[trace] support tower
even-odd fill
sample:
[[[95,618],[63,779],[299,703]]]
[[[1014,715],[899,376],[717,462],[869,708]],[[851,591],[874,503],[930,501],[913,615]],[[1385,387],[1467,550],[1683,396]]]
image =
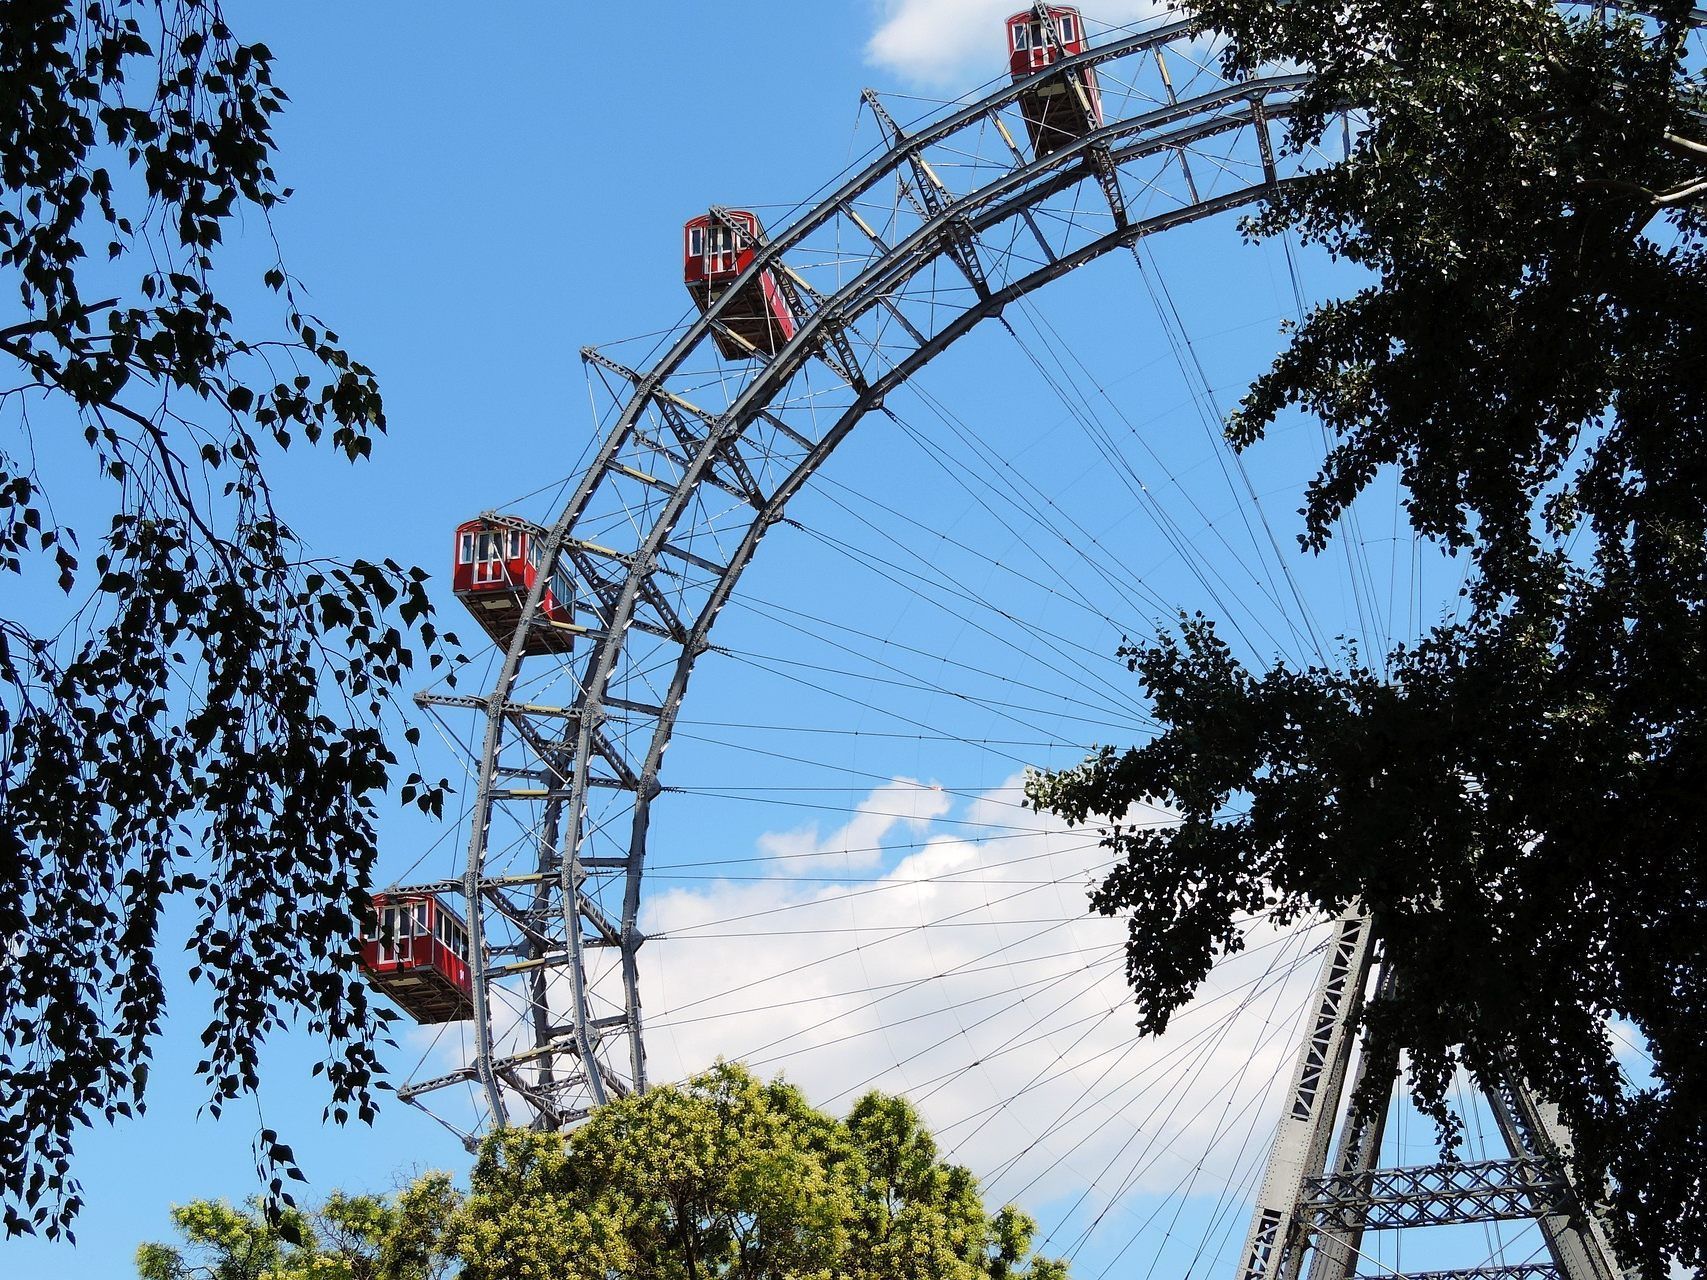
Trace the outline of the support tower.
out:
[[[1308,1268],[1308,1280],[1401,1280],[1401,1274],[1363,1261],[1365,1231],[1515,1220],[1537,1222],[1549,1259],[1515,1265],[1484,1263],[1454,1270],[1411,1273],[1402,1280],[1625,1280],[1591,1199],[1580,1194],[1566,1173],[1569,1138],[1553,1107],[1536,1099],[1521,1079],[1506,1078],[1484,1094],[1509,1154],[1502,1159],[1385,1169],[1378,1164],[1388,1109],[1360,1118],[1350,1102],[1372,1079],[1386,1083],[1400,1072],[1396,1057],[1359,1053],[1352,1087],[1346,1087],[1366,990],[1388,990],[1400,978],[1390,957],[1377,957],[1374,920],[1358,906],[1336,921],[1311,1004],[1310,1015],[1239,1267],[1239,1280],[1300,1280]]]

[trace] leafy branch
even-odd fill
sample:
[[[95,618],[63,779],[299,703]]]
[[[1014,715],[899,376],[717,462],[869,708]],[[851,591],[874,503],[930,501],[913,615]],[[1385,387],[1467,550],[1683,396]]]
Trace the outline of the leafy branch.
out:
[[[421,571],[385,562],[310,557],[277,511],[266,473],[268,453],[301,438],[359,462],[387,426],[377,380],[318,319],[303,312],[282,261],[264,270],[258,292],[280,304],[275,319],[243,327],[212,284],[219,247],[238,217],[262,226],[287,194],[272,169],[274,118],[284,105],[266,45],[239,41],[215,0],[8,4],[0,41],[0,266],[21,316],[0,327],[0,352],[21,374],[0,401],[0,569],[28,586],[46,563],[67,606],[25,589],[0,627],[0,938],[0,1208],[8,1231],[66,1232],[82,1201],[70,1160],[81,1128],[142,1110],[167,995],[159,948],[183,934],[191,976],[213,999],[199,1069],[213,1111],[261,1086],[260,1051],[268,1035],[298,1020],[324,1041],[329,1119],[371,1118],[386,1014],[369,1005],[355,950],[376,854],[376,805],[403,767],[390,743],[396,692],[422,657],[430,668],[458,659],[434,625]],[[87,445],[101,489],[35,457],[31,414]],[[290,1148],[265,1129],[256,1147],[271,1202],[289,1203],[283,1180],[298,1175]],[[76,528],[56,518],[51,489],[68,485],[104,525],[89,557]],[[436,814],[448,787],[411,771],[403,781],[404,798]]]

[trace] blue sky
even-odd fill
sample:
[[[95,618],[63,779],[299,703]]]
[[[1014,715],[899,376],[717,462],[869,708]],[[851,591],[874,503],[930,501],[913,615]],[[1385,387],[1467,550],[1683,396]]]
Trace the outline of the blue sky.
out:
[[[1242,1238],[1241,1185],[1266,1145],[1264,1092],[1284,1066],[1308,940],[1269,940],[1290,968],[1230,974],[1217,990],[1257,1019],[1221,1034],[1190,1079],[1170,1077],[1160,1048],[1130,1056],[1118,995],[1117,930],[1077,919],[1096,851],[1016,810],[1011,784],[1022,764],[1070,764],[1090,741],[1126,741],[1142,732],[1142,711],[1111,650],[1175,606],[1264,616],[1249,499],[1228,480],[1175,340],[1183,332],[1224,410],[1273,350],[1296,301],[1285,255],[1247,248],[1228,219],[1173,233],[1145,252],[1178,315],[1178,332],[1129,257],[1065,281],[1012,317],[1018,337],[983,329],[929,371],[926,393],[862,429],[795,512],[810,533],[774,538],[725,617],[670,762],[682,801],[660,809],[651,929],[676,936],[648,950],[660,1072],[750,1053],[832,1104],[868,1080],[917,1093],[972,1168],[1058,1229],[1058,1248],[1101,1219],[1081,1247],[1081,1275],[1156,1253],[1150,1241]],[[862,85],[883,88],[903,120],[1000,72],[996,5],[985,0],[576,6],[331,5],[233,5],[233,26],[270,44],[292,103],[279,128],[280,174],[297,192],[275,222],[286,255],[320,313],[382,378],[392,430],[371,463],[350,469],[298,451],[276,461],[275,476],[288,517],[318,550],[445,567],[457,521],[562,480],[594,436],[596,411],[578,349],[672,327],[685,311],[677,243],[681,222],[713,202],[780,210],[824,184],[872,140],[857,108]],[[250,1107],[211,1122],[192,1079],[198,997],[179,983],[146,1117],[85,1136],[78,1166],[88,1198],[75,1250],[28,1241],[0,1244],[0,1269],[18,1278],[125,1275],[137,1241],[167,1237],[167,1205],[252,1189]],[[373,1128],[321,1129],[309,1045],[285,1037],[271,1050],[263,1116],[292,1142],[319,1193],[336,1186],[382,1189],[420,1168],[466,1166],[462,1148],[418,1112],[390,1105]],[[1054,495],[1149,591],[1082,618],[1053,591],[1063,555],[932,468],[921,440],[952,439],[956,423]],[[1452,569],[1411,573],[1414,552],[1387,491],[1373,495],[1354,571],[1337,555],[1297,567],[1304,601],[1325,635],[1413,635],[1451,595]],[[1091,414],[1131,443],[1145,480],[1221,580],[1216,592],[1153,530],[1078,435],[1084,418],[1024,367],[1021,350],[1070,349]],[[1310,425],[1290,419],[1251,461],[1262,510],[1290,548],[1300,483],[1321,446]],[[386,820],[386,876],[449,873],[463,834],[399,814]],[[1045,1117],[1098,1087],[1113,1060],[1132,1065],[1071,1147],[1051,1153]],[[942,607],[951,585],[1045,623],[1060,647],[1019,644],[965,602]],[[1106,1136],[1160,1090],[1175,1100],[1144,1138],[1156,1155],[1142,1167]],[[790,971],[794,997],[828,1000],[846,1036],[820,1035],[773,988]],[[919,979],[998,953],[972,987],[943,994]],[[1331,266],[1301,251],[1295,261],[1309,297],[1344,285]],[[889,944],[839,958],[809,948],[850,927]],[[909,996],[871,1009],[833,1004],[848,983]],[[906,581],[837,549],[847,543],[910,567]],[[1002,1052],[966,1051],[1000,1007]],[[1285,646],[1252,626],[1248,655],[1260,663]],[[459,768],[454,745],[428,738],[437,768]],[[1150,10],[1123,0],[1101,17],[1126,22]],[[978,1120],[1019,1083],[1025,1104]],[[1073,947],[1057,947],[1036,920],[1057,919]],[[718,995],[740,985],[774,993],[742,1003]],[[1393,1139],[1426,1160],[1419,1125]],[[422,1043],[405,1036],[398,1071]]]

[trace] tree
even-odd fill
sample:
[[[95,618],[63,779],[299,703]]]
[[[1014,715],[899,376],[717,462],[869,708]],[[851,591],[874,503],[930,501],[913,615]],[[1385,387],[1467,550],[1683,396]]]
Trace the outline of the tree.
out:
[[[240,1210],[223,1201],[199,1201],[172,1209],[171,1218],[183,1244],[144,1243],[137,1250],[136,1263],[139,1280],[435,1280],[448,1274],[450,1266],[438,1239],[456,1203],[447,1175],[431,1174],[421,1177],[393,1198],[335,1193],[313,1212],[293,1208],[280,1215],[269,1215],[261,1201],[252,1201]]]
[[[0,1200],[7,1231],[63,1231],[81,1204],[69,1164],[78,1130],[144,1106],[150,1051],[165,1009],[159,950],[186,918],[192,975],[213,997],[201,1067],[212,1109],[258,1086],[260,1046],[268,1032],[297,1019],[323,1038],[331,1118],[371,1115],[382,1016],[366,1001],[353,946],[373,869],[375,805],[400,765],[383,729],[390,701],[424,645],[434,666],[443,660],[419,569],[312,557],[276,510],[264,467],[298,440],[359,461],[386,425],[376,378],[297,302],[299,283],[273,260],[246,293],[215,273],[224,239],[239,225],[268,236],[270,214],[287,195],[272,169],[274,119],[284,102],[266,45],[239,41],[214,0],[4,0],[0,14],[0,262],[17,306],[0,325],[0,355],[14,371],[0,388],[0,568],[13,580],[0,628]],[[258,1153],[279,1194],[291,1152],[264,1130]],[[436,812],[445,787],[410,775],[401,797]]]
[[[1247,228],[1257,236],[1291,230],[1371,272],[1366,288],[1313,308],[1228,422],[1230,440],[1246,448],[1289,408],[1317,415],[1334,441],[1304,505],[1305,547],[1320,552],[1344,510],[1381,469],[1396,468],[1413,528],[1470,559],[1465,615],[1390,655],[1386,678],[1351,651],[1336,665],[1248,670],[1202,617],[1186,617],[1156,644],[1122,651],[1154,702],[1160,735],[1131,751],[1100,750],[1077,769],[1030,780],[1031,801],[1075,822],[1100,821],[1117,863],[1092,898],[1098,910],[1128,918],[1127,962],[1143,1030],[1160,1031],[1220,955],[1239,949],[1238,912],[1284,921],[1364,902],[1405,970],[1399,989],[1368,1008],[1368,1032],[1412,1055],[1414,1092],[1451,1148],[1457,1133],[1444,1093],[1458,1064],[1483,1078],[1514,1069],[1564,1111],[1580,1186],[1606,1188],[1619,1248],[1646,1275],[1664,1275],[1674,1260],[1707,1274],[1707,1088],[1703,776],[1707,753],[1707,369],[1695,356],[1707,338],[1707,142],[1699,75],[1687,64],[1689,6],[1658,3],[1644,18],[1516,0],[1421,5],[1369,0],[1322,7],[1260,0],[1201,0],[1198,19],[1226,36],[1229,74],[1290,60],[1314,76],[1286,138],[1295,153],[1323,140],[1346,103],[1367,111],[1346,159],[1284,189]],[[1614,1022],[1628,1023],[1652,1060],[1633,1081],[1619,1064]],[[1145,799],[1177,809],[1177,829],[1140,831],[1122,820]]]
[[[761,1082],[743,1067],[723,1064],[687,1082],[612,1101],[569,1135],[518,1129],[499,1130],[484,1141],[466,1195],[456,1194],[443,1174],[427,1174],[393,1198],[334,1195],[317,1211],[290,1210],[281,1220],[205,1200],[172,1210],[183,1245],[143,1244],[136,1255],[140,1280],[433,1280],[451,1271],[464,1280],[843,1280],[1067,1280],[1066,1264],[1031,1255],[1034,1222],[1011,1206],[989,1215],[969,1171],[941,1160],[932,1139],[907,1101],[871,1092],[841,1121],[811,1107],[793,1085]]]
[[[1034,1223],[1011,1207],[987,1214],[971,1174],[942,1160],[910,1103],[874,1093],[860,1100],[844,1122],[811,1108],[793,1085],[760,1082],[739,1065],[721,1065],[683,1085],[662,1087],[609,1103],[567,1137],[511,1129],[488,1138],[475,1167],[470,1192],[448,1236],[466,1280],[522,1276],[593,1280],[617,1274],[641,1280],[796,1280],[829,1276],[866,1280],[1065,1280],[1065,1264],[1029,1255]]]

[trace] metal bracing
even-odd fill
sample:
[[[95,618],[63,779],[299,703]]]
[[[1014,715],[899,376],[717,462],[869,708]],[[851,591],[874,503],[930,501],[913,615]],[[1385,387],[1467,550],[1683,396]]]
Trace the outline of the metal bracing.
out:
[[[1168,103],[1173,104],[1179,101],[1168,66],[1164,49],[1158,48],[1153,51],[1157,69]],[[1187,150],[1182,148],[1177,152],[1183,178],[1191,200],[1195,203],[1201,198],[1189,163]]]
[[[1616,1280],[1620,1273],[1603,1221],[1593,1212],[1592,1198],[1581,1196],[1577,1188],[1569,1186],[1552,1213],[1542,1215],[1538,1221],[1550,1253],[1568,1277]],[[1555,1107],[1541,1102],[1522,1081],[1508,1074],[1488,1097],[1508,1150],[1534,1152],[1562,1174],[1572,1146]]]
[[[1308,167],[1303,159],[1280,161],[1271,131],[1283,127],[1307,78],[1282,72],[1229,84],[1208,70],[1176,86],[1163,53],[1197,38],[1183,19],[1074,55],[925,124],[890,132],[885,150],[760,244],[744,273],[640,370],[588,349],[582,355],[620,407],[539,542],[543,568],[522,609],[537,619],[550,573],[560,565],[574,580],[576,606],[589,628],[569,660],[525,658],[526,624],[518,628],[486,697],[430,700],[482,716],[464,874],[452,882],[465,898],[477,971],[468,1059],[399,1090],[413,1100],[443,1097],[446,1084],[476,1081],[485,1116],[443,1116],[462,1135],[505,1120],[548,1127],[568,1124],[602,1099],[647,1082],[637,960],[644,941],[638,923],[652,805],[664,791],[658,773],[689,683],[716,619],[768,531],[783,521],[788,502],[882,398],[1005,305],[1143,237],[1253,204]],[[1049,80],[1118,62],[1152,88],[1117,100],[1105,94],[1104,124],[1043,157],[1025,155],[1001,119]],[[801,323],[775,355],[719,365],[714,378],[703,377],[724,310],[767,271],[787,293]],[[1336,1089],[1346,1067],[1336,1039],[1307,1068],[1318,1092]],[[952,191],[932,160],[977,153],[987,137],[997,147]],[[1109,210],[1081,218],[1071,196],[1091,182],[1103,188]],[[931,282],[940,264],[972,285],[939,290]],[[900,182],[917,198],[890,204],[886,193]],[[1327,1138],[1304,1159],[1321,1175]],[[835,267],[812,278],[813,253]]]
[[[1555,1113],[1540,1105],[1522,1082],[1510,1077],[1485,1092],[1510,1153],[1508,1158],[1399,1168],[1378,1167],[1387,1105],[1372,1100],[1387,1097],[1400,1066],[1393,1046],[1363,1046],[1353,1086],[1346,1089],[1346,1065],[1353,1053],[1365,990],[1374,969],[1377,996],[1390,995],[1402,979],[1402,969],[1390,959],[1371,962],[1374,922],[1356,909],[1337,921],[1324,964],[1241,1263],[1240,1280],[1295,1280],[1308,1261],[1310,1280],[1354,1280],[1365,1232],[1512,1220],[1537,1223],[1552,1261],[1543,1269],[1471,1268],[1463,1272],[1432,1272],[1432,1277],[1492,1275],[1500,1280],[1619,1280],[1621,1274],[1591,1201],[1569,1183],[1563,1159],[1569,1144]],[[1340,1135],[1332,1172],[1325,1171],[1329,1137],[1338,1123]]]
[[[1122,228],[1129,224],[1130,218],[1119,180],[1118,168],[1106,145],[1097,143],[1088,149],[1085,158],[1109,206],[1116,228]],[[1035,0],[1033,12],[1058,61],[1066,61],[1068,57],[1057,18],[1045,0]],[[1095,121],[1096,117],[1085,81],[1082,76],[1067,71],[1065,78],[1084,119]],[[1260,145],[1267,147],[1271,145],[1265,137]],[[1165,80],[1165,65],[1161,65]]]
[[[941,219],[943,209],[953,200],[945,185],[923,155],[916,151],[907,150],[912,182],[903,181],[902,190],[918,215],[923,219],[943,221],[943,249],[969,283],[980,300],[987,300],[990,291],[987,274],[980,257],[974,232],[966,218]],[[908,137],[885,108],[876,92],[868,87],[862,91],[862,98],[886,132],[893,146],[903,149]]]
[[[1371,920],[1359,906],[1336,921],[1311,1002],[1309,1026],[1299,1052],[1242,1257],[1241,1280],[1293,1279],[1298,1273],[1309,1222],[1296,1211],[1307,1181],[1322,1172],[1372,959]]]
[[[1361,1112],[1355,1107],[1346,1107],[1333,1162],[1334,1176],[1351,1179],[1370,1173],[1377,1165],[1387,1117],[1387,1107]],[[1359,1257],[1366,1223],[1363,1215],[1357,1213],[1322,1225],[1310,1256],[1309,1280],[1349,1280]],[[1367,1096],[1377,1084],[1384,1089],[1396,1077],[1399,1067],[1397,1048],[1390,1047],[1379,1053],[1369,1049],[1359,1055],[1349,1094],[1354,1099]],[[1377,999],[1392,995],[1397,985],[1397,969],[1383,965],[1375,995]]]
[[[1296,1211],[1310,1229],[1332,1228],[1357,1217],[1365,1229],[1451,1225],[1541,1216],[1565,1191],[1564,1183],[1551,1163],[1530,1156],[1499,1160],[1443,1163],[1410,1168],[1374,1169],[1355,1174],[1306,1177]]]
[[[858,359],[843,329],[837,325],[829,325],[824,332],[824,346],[816,353],[845,383],[862,390],[865,383]],[[807,312],[806,300],[810,298],[814,308],[821,306],[823,299],[810,285],[784,262],[778,260],[773,266],[772,278],[783,293],[793,314],[798,318]],[[709,211],[711,216],[732,235],[738,245],[744,248],[762,249],[764,240],[750,233],[744,223],[731,217],[728,208],[714,204]],[[723,333],[746,345],[744,340],[722,328]]]

